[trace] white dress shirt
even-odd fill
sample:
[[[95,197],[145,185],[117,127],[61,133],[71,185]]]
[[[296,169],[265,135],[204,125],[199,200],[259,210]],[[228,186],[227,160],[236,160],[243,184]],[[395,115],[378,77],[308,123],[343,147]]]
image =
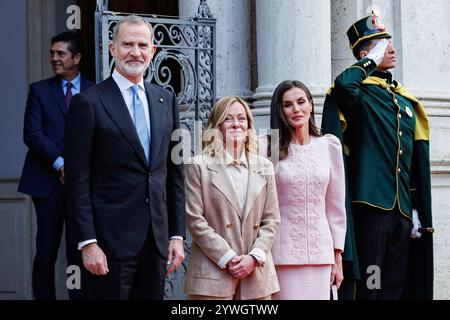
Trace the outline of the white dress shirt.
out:
[[[245,205],[247,196],[248,180],[249,171],[248,168],[248,163],[245,152],[242,152],[241,156],[239,160],[235,160],[228,152],[225,152],[225,163],[226,165],[225,170],[227,174],[230,179],[236,193],[241,209],[243,210]]]
[[[134,119],[132,105],[133,96],[131,87],[135,85],[134,83],[125,78],[125,77],[115,70],[113,71],[112,77],[118,86],[125,102],[131,117],[134,123]],[[144,81],[142,78],[138,84],[139,87],[138,96],[144,107],[145,117],[146,115],[147,130],[150,137],[150,126],[149,107],[145,90]]]

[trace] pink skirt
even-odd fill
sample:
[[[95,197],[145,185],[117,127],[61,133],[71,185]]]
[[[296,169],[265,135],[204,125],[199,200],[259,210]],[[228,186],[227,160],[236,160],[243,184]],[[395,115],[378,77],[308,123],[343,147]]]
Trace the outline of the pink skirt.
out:
[[[330,278],[332,266],[330,265],[281,265],[277,265],[276,269],[280,287],[280,291],[272,296],[272,300],[330,300]]]

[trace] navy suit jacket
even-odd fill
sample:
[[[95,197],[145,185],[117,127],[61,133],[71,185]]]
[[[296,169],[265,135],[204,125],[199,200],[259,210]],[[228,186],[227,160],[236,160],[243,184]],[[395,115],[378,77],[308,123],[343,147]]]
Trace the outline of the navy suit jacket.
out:
[[[53,164],[56,159],[63,154],[64,146],[64,131],[67,108],[60,78],[56,76],[51,78],[33,83],[30,86],[25,112],[23,137],[28,149],[21,177],[19,184],[18,191],[38,198],[45,198],[52,192],[59,178],[59,173],[53,168]],[[94,84],[81,76],[80,86],[81,92]]]
[[[65,157],[65,187],[69,218],[71,223],[74,240],[78,242],[95,239],[108,258],[120,260],[136,257],[144,245],[150,228],[161,258],[167,257],[169,237],[177,235],[185,237],[185,209],[183,164],[174,163],[170,156],[179,142],[171,141],[171,133],[180,127],[178,104],[174,94],[158,86],[145,82],[151,126],[150,164],[147,160],[131,117],[119,88],[111,77],[74,97],[67,117]]]

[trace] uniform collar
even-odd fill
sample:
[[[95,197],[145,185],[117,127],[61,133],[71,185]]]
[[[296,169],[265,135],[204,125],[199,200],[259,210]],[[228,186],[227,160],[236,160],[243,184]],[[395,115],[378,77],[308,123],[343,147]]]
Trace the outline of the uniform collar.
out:
[[[391,73],[388,71],[384,72],[375,70],[371,75],[372,76],[380,78],[384,80],[389,84],[392,84],[392,80],[393,78],[392,73]]]

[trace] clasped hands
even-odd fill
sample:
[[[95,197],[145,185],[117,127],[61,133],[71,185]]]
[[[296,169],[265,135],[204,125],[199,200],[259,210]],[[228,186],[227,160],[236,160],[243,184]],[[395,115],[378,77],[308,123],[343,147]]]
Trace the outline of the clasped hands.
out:
[[[235,255],[227,264],[227,266],[228,270],[233,277],[239,279],[245,278],[253,272],[257,266],[257,262],[255,258],[253,256],[249,255],[243,255],[239,256]]]

